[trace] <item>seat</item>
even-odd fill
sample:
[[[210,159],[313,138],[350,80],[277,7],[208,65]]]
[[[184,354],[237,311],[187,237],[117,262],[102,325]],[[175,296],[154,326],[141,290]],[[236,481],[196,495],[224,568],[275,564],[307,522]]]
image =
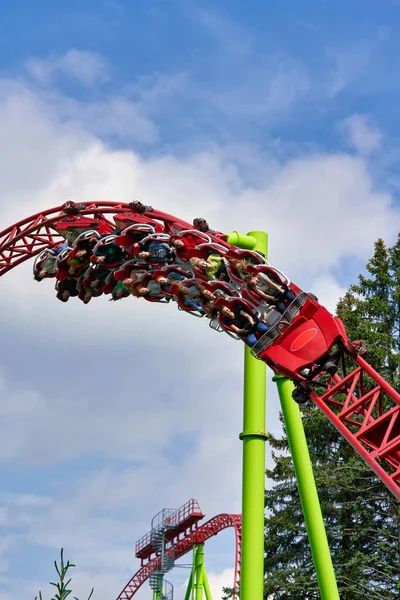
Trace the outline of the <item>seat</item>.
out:
[[[115,224],[121,229],[125,230],[132,226],[137,225],[144,225],[151,226],[155,231],[160,233],[164,231],[164,224],[161,222],[146,216],[134,213],[128,212],[126,213],[120,213],[114,216],[114,220]]]
[[[188,278],[188,273],[183,270],[180,266],[175,265],[171,265],[162,269],[155,269],[152,275],[156,281],[159,277],[164,277],[168,278],[171,273],[179,273],[186,281]],[[166,297],[172,297],[174,294],[170,291],[173,284],[160,285],[161,288]],[[169,290],[166,289],[166,286],[169,286]]]
[[[200,313],[193,307],[187,306],[184,302],[184,295],[178,289],[175,283],[171,287],[171,295],[174,296],[178,306],[178,309],[189,313],[199,318],[204,316],[204,313]],[[196,283],[196,279],[187,279],[184,284],[185,288]]]
[[[147,301],[150,302],[165,303],[169,303],[170,299],[168,296],[168,298],[163,295],[158,297],[140,296],[143,298]],[[140,280],[142,287],[147,287],[148,283],[152,280],[153,280],[153,273],[148,273],[150,274],[144,275],[144,277]]]
[[[67,217],[54,225],[54,228],[62,235],[66,238],[68,234],[76,234],[76,237],[88,230],[94,230],[100,234],[103,235],[109,234],[113,229],[112,225],[103,220],[99,220],[83,216],[77,216],[75,217]]]
[[[253,315],[254,313],[254,307],[251,306],[251,304],[241,298],[226,298],[220,297],[215,301],[215,305],[217,309],[221,309],[225,306],[229,308],[233,311],[239,306],[244,310],[249,313]],[[230,326],[226,325],[223,318],[220,313],[219,317],[219,321],[220,325],[224,328],[225,332],[233,338],[237,340],[243,340],[243,337],[240,336],[233,332]]]
[[[92,237],[96,236],[98,240],[102,239],[100,235],[96,230],[92,229],[83,232],[76,238],[73,244],[73,247],[79,247],[79,243],[88,240]]]
[[[144,271],[149,272],[150,268],[147,268],[147,264],[143,262],[139,262],[135,259],[126,262],[121,265],[114,270],[114,278],[118,281],[122,281],[130,276],[132,271],[138,271],[136,272]]]
[[[116,243],[124,248],[129,254],[134,254],[134,245],[142,240],[149,235],[154,235],[156,232],[155,228],[151,225],[146,223],[138,224],[131,225],[125,228],[120,235],[118,235],[116,239]]]
[[[268,264],[268,262],[264,256],[259,253],[255,251],[249,250],[232,248],[227,251],[226,256],[229,259],[230,258],[238,260],[247,260],[250,264],[257,265]]]

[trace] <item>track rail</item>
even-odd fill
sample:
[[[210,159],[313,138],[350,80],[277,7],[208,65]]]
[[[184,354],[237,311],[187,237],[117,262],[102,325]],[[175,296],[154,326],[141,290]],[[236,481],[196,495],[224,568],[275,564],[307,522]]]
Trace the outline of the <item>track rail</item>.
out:
[[[400,395],[359,355],[345,353],[338,372],[330,378],[322,394],[315,391],[310,392],[311,398],[369,466],[400,501]]]
[[[27,260],[35,256],[45,249],[53,246],[64,239],[60,233],[55,229],[55,225],[63,221],[72,222],[63,211],[62,205],[35,214],[22,220],[0,232],[0,276]],[[103,201],[83,203],[86,208],[80,211],[79,216],[90,216],[98,221],[116,227],[111,218],[116,215],[133,213],[127,203],[119,203]],[[174,229],[191,229],[193,226],[186,222],[161,211],[154,210],[145,214],[148,218],[163,221],[166,232],[170,232]],[[211,234],[208,234],[214,241],[229,248],[230,246]]]
[[[203,524],[193,531],[186,532],[182,539],[177,538],[171,541],[171,547],[167,549],[166,555],[176,559],[180,558],[192,550],[195,545],[202,544],[223,530],[230,527],[234,528],[236,545],[235,558],[234,585],[233,584],[234,594],[231,600],[239,600],[238,591],[240,587],[241,551],[241,515],[235,514],[220,514]],[[117,598],[117,600],[130,600],[140,588],[159,567],[161,559],[159,557],[151,560],[140,568],[126,585]]]

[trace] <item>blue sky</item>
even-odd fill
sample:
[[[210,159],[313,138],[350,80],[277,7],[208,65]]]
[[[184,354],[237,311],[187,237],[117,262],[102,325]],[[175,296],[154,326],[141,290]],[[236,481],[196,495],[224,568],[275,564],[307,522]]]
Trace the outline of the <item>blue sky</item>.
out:
[[[189,221],[200,214],[221,230],[265,228],[270,234],[270,258],[303,288],[314,291],[330,310],[366,263],[378,236],[391,243],[399,230],[399,118],[400,2],[386,0],[282,2],[200,2],[177,0],[0,2],[0,215],[4,227],[32,213],[74,199],[141,200]],[[241,349],[229,339],[209,331],[205,324],[168,308],[131,300],[110,304],[102,299],[88,304],[56,302],[51,284],[32,282],[30,265],[24,265],[1,278],[0,328],[8,349],[0,359],[0,483],[0,600],[30,597],[52,577],[51,565],[61,545],[77,566],[75,595],[96,586],[95,600],[113,599],[138,567],[133,555],[134,541],[146,532],[152,515],[164,506],[179,506],[194,495],[208,515],[240,511]],[[227,533],[208,543],[206,557],[213,589],[232,582],[233,540]],[[277,395],[269,384],[268,429],[279,431]],[[185,570],[173,572],[177,600],[182,600]],[[146,586],[137,600],[151,597]]]

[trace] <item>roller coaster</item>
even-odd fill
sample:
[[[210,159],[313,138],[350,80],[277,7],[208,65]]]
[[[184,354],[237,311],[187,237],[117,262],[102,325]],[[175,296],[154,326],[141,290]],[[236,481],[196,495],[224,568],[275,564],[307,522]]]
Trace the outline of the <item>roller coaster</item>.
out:
[[[135,554],[141,561],[141,567],[127,584],[119,595],[117,600],[130,600],[136,593],[145,581],[150,580],[150,585],[156,594],[160,594],[163,581],[163,574],[172,568],[176,560],[188,553],[196,547],[202,545],[211,538],[227,528],[233,528],[235,533],[235,562],[233,588],[234,592],[233,600],[238,598],[236,591],[240,589],[241,543],[241,515],[235,514],[221,514],[200,525],[199,523],[205,516],[201,511],[199,504],[195,499],[192,499],[176,511],[162,511],[161,518],[155,527],[144,536],[136,543]],[[165,568],[160,568],[165,564],[169,565]]]
[[[55,279],[56,297],[64,303],[75,296],[86,304],[104,293],[115,301],[131,296],[155,303],[174,303],[179,310],[206,321],[213,331],[226,334],[250,347],[252,355],[269,366],[275,374],[291,379],[294,384],[293,399],[300,404],[310,400],[314,402],[399,501],[400,497],[400,395],[364,359],[366,348],[361,341],[349,341],[342,322],[323,307],[312,293],[307,293],[289,279],[279,268],[272,266],[260,252],[255,251],[250,239],[235,232],[228,234],[211,230],[204,218],[195,219],[192,224],[138,202],[122,203],[100,201],[77,204],[71,202],[33,215],[0,232],[0,276],[29,259],[34,258],[33,272],[35,280]],[[237,526],[235,518],[225,515],[194,530],[192,541],[218,527]],[[119,598],[127,600],[142,576],[139,571]],[[141,572],[149,573],[150,566],[143,566]],[[183,555],[187,546],[179,543]]]

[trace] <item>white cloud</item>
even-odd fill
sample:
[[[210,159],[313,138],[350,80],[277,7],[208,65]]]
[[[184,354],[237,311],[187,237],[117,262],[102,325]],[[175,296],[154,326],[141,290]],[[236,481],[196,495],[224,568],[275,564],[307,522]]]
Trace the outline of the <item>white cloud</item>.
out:
[[[7,333],[7,351],[2,358],[1,392],[7,401],[1,405],[0,459],[5,463],[40,469],[60,464],[60,473],[69,460],[81,460],[72,481],[54,481],[52,492],[42,496],[28,487],[22,496],[2,500],[0,517],[14,522],[20,536],[11,543],[56,549],[64,544],[77,564],[77,594],[83,595],[93,584],[99,590],[95,600],[104,600],[117,593],[134,571],[133,541],[147,530],[151,516],[164,506],[178,506],[192,495],[198,498],[207,515],[239,510],[240,500],[241,346],[224,336],[208,331],[207,325],[172,309],[129,299],[114,305],[101,299],[84,306],[80,302],[56,303],[51,282],[34,283],[28,263],[1,279],[0,311],[3,331]],[[115,151],[93,135],[96,127],[76,118],[77,108],[57,94],[50,100],[38,95],[22,83],[0,81],[0,120],[1,138],[0,189],[2,222],[5,226],[39,210],[64,203],[68,197],[77,201],[100,199],[128,201],[135,197],[189,221],[200,214],[221,230],[262,228],[270,232],[270,258],[298,283],[314,291],[331,310],[342,290],[331,271],[349,257],[366,258],[377,236],[390,240],[397,230],[399,212],[389,195],[376,187],[363,157],[317,153],[283,163],[258,154],[254,158],[256,183],[242,176],[233,149],[218,148],[181,157],[169,152],[146,158],[132,151]],[[34,594],[42,584],[0,579],[0,593],[15,597],[25,589]],[[232,546],[211,578],[213,587],[232,580],[225,567],[233,562]],[[268,399],[269,420],[276,428],[277,394]],[[118,130],[130,106],[123,105],[117,122],[102,133]],[[132,121],[131,138],[143,134],[143,123]],[[84,457],[95,457],[100,463],[86,469]],[[100,123],[107,110],[103,106],[92,119]],[[6,562],[15,561],[15,554],[4,549]]]
[[[379,149],[381,143],[382,135],[381,131],[377,128],[372,126],[366,115],[354,115],[344,120],[344,125],[351,145],[355,147],[361,154],[368,154]]]
[[[72,49],[61,56],[53,56],[46,59],[39,59],[33,58],[25,62],[25,66],[29,74],[40,83],[47,85],[52,83],[54,77],[58,75],[67,76],[77,80],[83,85],[88,86],[92,86],[96,83],[104,81],[108,78],[108,65],[104,58],[97,52]]]
[[[371,48],[364,44],[355,44],[345,49],[338,50],[328,49],[328,56],[332,58],[334,63],[334,68],[331,74],[328,89],[332,96],[336,95],[350,85],[355,83],[362,78],[370,65],[371,57]]]
[[[225,587],[233,587],[234,572],[233,568],[224,569],[222,572],[216,573],[208,570],[206,566],[207,575],[212,599],[219,600],[222,596],[222,589]],[[187,588],[188,580],[179,588],[175,590],[174,600],[184,600],[185,592]]]
[[[320,274],[312,283],[310,288],[318,298],[323,298],[323,305],[333,314],[335,314],[337,304],[340,298],[345,294],[346,290],[343,286],[340,286],[333,276],[329,274]]]

